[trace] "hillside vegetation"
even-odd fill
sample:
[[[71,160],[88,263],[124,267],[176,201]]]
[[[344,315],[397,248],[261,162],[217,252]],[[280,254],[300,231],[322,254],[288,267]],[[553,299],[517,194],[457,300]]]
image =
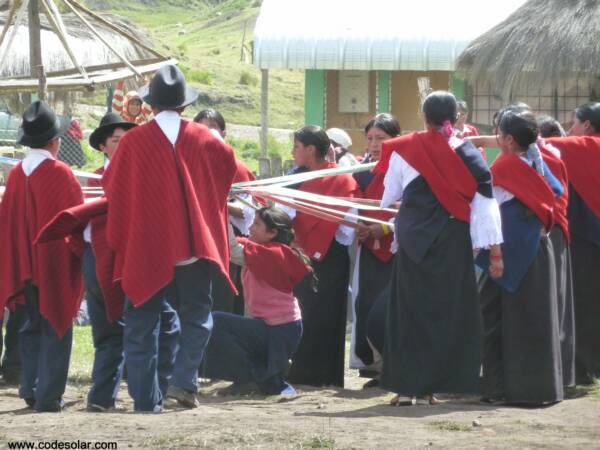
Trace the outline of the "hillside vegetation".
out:
[[[249,125],[260,125],[260,72],[251,63],[252,34],[260,6],[260,1],[254,0],[190,0],[88,0],[86,4],[97,10],[103,10],[124,16],[149,31],[155,46],[158,50],[177,58],[188,79],[201,92],[199,105],[185,115],[190,115],[205,107],[212,107],[222,112],[228,122]],[[269,95],[270,126],[280,128],[295,128],[302,125],[304,104],[303,100],[304,80],[303,72],[294,70],[271,71]]]

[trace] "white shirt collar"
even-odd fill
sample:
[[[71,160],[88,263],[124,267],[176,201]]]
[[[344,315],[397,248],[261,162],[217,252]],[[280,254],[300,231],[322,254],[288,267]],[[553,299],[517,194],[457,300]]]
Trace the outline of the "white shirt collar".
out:
[[[110,161],[111,160],[107,157],[106,156],[104,163],[104,169],[106,170],[108,168]]]
[[[171,144],[175,146],[179,132],[181,123],[181,117],[177,112],[173,111],[163,111],[155,116],[155,120]]]
[[[41,163],[47,159],[55,159],[53,155],[49,151],[42,149],[30,148],[22,162],[22,168],[26,176],[30,176]]]

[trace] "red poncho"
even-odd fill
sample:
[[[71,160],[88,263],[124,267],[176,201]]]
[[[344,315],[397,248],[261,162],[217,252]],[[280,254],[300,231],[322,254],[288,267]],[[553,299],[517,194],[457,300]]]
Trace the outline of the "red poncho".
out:
[[[470,223],[470,204],[476,192],[477,184],[473,176],[461,159],[450,146],[446,138],[436,130],[431,130],[426,132],[416,132],[385,141],[382,146],[382,158],[373,171],[383,173],[387,171],[392,152],[396,152],[409,164],[423,176],[436,198],[449,213],[459,220]]]
[[[245,164],[245,163],[238,159],[236,159],[236,163],[237,169],[233,182],[234,183],[244,182],[251,181],[255,180],[256,178],[254,174]]]
[[[536,170],[523,161],[519,156],[512,154],[510,155],[500,155],[495,161],[491,168],[494,184],[505,189],[512,194],[535,214],[540,220],[547,231],[551,230],[554,223],[554,214],[553,209],[555,201],[555,194],[542,176],[539,175]]]
[[[213,136],[207,128],[195,123],[182,120],[175,148],[153,119],[149,123],[129,130],[120,141],[119,149],[103,177],[103,184],[109,204],[107,227],[107,243],[117,254],[115,277],[119,280],[125,293],[136,306],[142,305],[174,278],[176,263],[195,257],[207,260],[216,265],[235,292],[235,288],[228,275],[229,251],[227,229],[227,197],[237,169],[232,149]]]
[[[337,230],[339,223],[325,220],[303,212],[298,211],[293,222],[296,235],[296,239],[299,245],[310,258],[317,261],[321,261],[325,256],[329,248]],[[298,190],[324,195],[338,197],[353,197],[360,196],[359,188],[356,182],[352,176],[348,174],[339,175],[319,178],[304,182]],[[328,169],[337,167],[336,163],[326,163],[318,169]],[[348,208],[340,207],[334,208],[347,213]]]
[[[569,181],[565,164],[564,164],[560,158],[556,156],[549,150],[542,146],[540,148],[543,159],[553,174],[559,181],[563,187],[564,191],[562,195],[558,197],[555,197],[554,210],[554,222],[560,226],[568,242],[570,241],[570,237],[568,225],[568,218],[567,213],[569,194],[568,190]]]
[[[19,164],[14,167],[9,176],[0,211],[0,309],[6,305],[23,301],[23,290],[26,282],[30,282],[39,289],[39,307],[41,315],[49,322],[58,335],[62,337],[70,326],[78,311],[83,292],[83,285],[81,269],[81,252],[83,245],[80,235],[68,242],[64,240],[34,245],[38,231],[60,211],[83,202],[81,187],[68,166],[59,161],[48,159],[41,163],[28,178]]]
[[[125,297],[119,283],[113,282],[113,277],[115,261],[115,253],[109,249],[106,240],[106,225],[108,206],[106,198],[88,202],[63,211],[58,214],[43,228],[38,237],[38,242],[47,242],[83,232],[88,223],[91,223],[92,248],[96,262],[96,276],[105,302],[107,319],[111,322],[121,317],[123,312]]]
[[[376,240],[369,238],[363,244],[380,260],[384,262],[390,261],[393,256],[391,250],[391,246],[393,239],[393,235],[391,233],[380,238],[378,244]],[[362,198],[369,199],[382,200],[384,189],[383,181],[386,174],[379,172],[374,177],[362,193]],[[373,211],[365,210],[360,213],[365,216],[388,222],[393,216],[393,214],[385,211]]]
[[[586,204],[599,219],[600,216],[600,134],[585,136],[574,136],[546,139],[546,142],[558,148],[561,152],[561,158],[566,167],[569,181]]]

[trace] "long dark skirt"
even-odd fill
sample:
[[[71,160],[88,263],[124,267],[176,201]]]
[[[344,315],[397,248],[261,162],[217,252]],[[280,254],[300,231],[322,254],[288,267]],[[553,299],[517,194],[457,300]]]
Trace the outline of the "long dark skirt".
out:
[[[211,274],[212,290],[213,304],[212,311],[219,312],[227,312],[244,316],[244,306],[243,293],[240,272],[241,274],[241,267],[231,263],[229,266],[230,277],[235,284],[238,291],[238,295],[234,294],[229,284],[217,268],[211,268]]]
[[[380,355],[383,355],[384,349],[386,320],[388,309],[388,305],[390,301],[391,289],[390,283],[388,283],[377,299],[370,311],[367,321],[367,337],[369,342]]]
[[[551,232],[550,237],[554,251],[556,270],[557,290],[558,312],[561,348],[562,368],[563,382],[565,387],[571,387],[575,385],[575,333],[576,333],[572,278],[571,256],[570,251],[566,237],[561,227],[555,226]]]
[[[340,244],[334,239],[324,259],[312,265],[319,280],[317,294],[312,290],[308,278],[302,281],[296,288],[294,292],[299,301],[303,323],[303,335],[288,376],[290,383],[318,386],[331,385],[344,387],[344,366],[347,296],[349,277],[349,257],[347,247]]]
[[[482,343],[482,325],[475,277],[472,247],[468,223],[450,219],[420,264],[415,263],[400,247],[394,261],[391,279],[391,294],[388,307],[381,385],[388,390],[402,395],[415,396],[437,393],[474,393],[479,391],[479,378]]]
[[[497,399],[504,398],[509,402],[538,404],[563,400],[563,385],[561,351],[554,253],[550,239],[542,237],[538,254],[521,283],[517,292],[512,294],[502,288],[491,279],[488,274],[484,274],[480,282],[480,291],[485,333],[482,388],[484,397]]]
[[[367,338],[367,324],[370,311],[378,298],[390,281],[392,265],[392,261],[384,262],[379,259],[367,247],[363,246],[360,251],[358,281],[358,292],[354,304],[354,319],[352,341],[353,346],[351,350],[351,367],[363,369],[370,366],[375,362],[373,352]],[[355,361],[358,357],[359,361]]]
[[[572,233],[571,246],[571,251],[573,274],[574,297],[576,328],[576,375],[578,384],[586,384],[591,383],[593,377],[600,377],[600,248],[593,243]]]

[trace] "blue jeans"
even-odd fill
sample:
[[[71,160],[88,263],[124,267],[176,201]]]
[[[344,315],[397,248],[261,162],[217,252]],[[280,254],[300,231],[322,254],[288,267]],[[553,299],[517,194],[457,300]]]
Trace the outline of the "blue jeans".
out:
[[[134,401],[134,407],[136,411],[152,411],[157,407],[162,406],[162,400],[166,393],[172,373],[178,346],[178,339],[180,332],[180,324],[176,313],[169,303],[170,290],[165,288],[139,307],[135,308],[130,300],[126,301],[124,313],[124,330],[123,341],[127,374],[128,391]]]
[[[35,410],[40,411],[56,410],[61,404],[67,381],[72,342],[72,328],[68,329],[61,339],[57,335],[49,322],[40,315],[38,288],[27,282],[24,292],[26,302],[27,318],[20,332],[21,374],[21,381],[19,391],[20,398],[35,398]]]
[[[285,381],[282,373],[298,347],[302,334],[302,321],[298,321],[276,326],[270,326],[260,319],[243,317],[229,313],[217,312],[214,315],[214,325],[213,334],[207,349],[205,365],[205,376],[240,383],[255,382],[264,394],[280,394],[288,385]]]
[[[96,261],[91,246],[86,243],[83,258],[83,273],[86,291],[85,295],[92,332],[93,342],[95,350],[92,374],[92,386],[88,395],[88,404],[98,405],[106,408],[114,406],[119,389],[123,368],[123,321],[120,319],[110,323],[107,318],[104,300],[96,275]]]

